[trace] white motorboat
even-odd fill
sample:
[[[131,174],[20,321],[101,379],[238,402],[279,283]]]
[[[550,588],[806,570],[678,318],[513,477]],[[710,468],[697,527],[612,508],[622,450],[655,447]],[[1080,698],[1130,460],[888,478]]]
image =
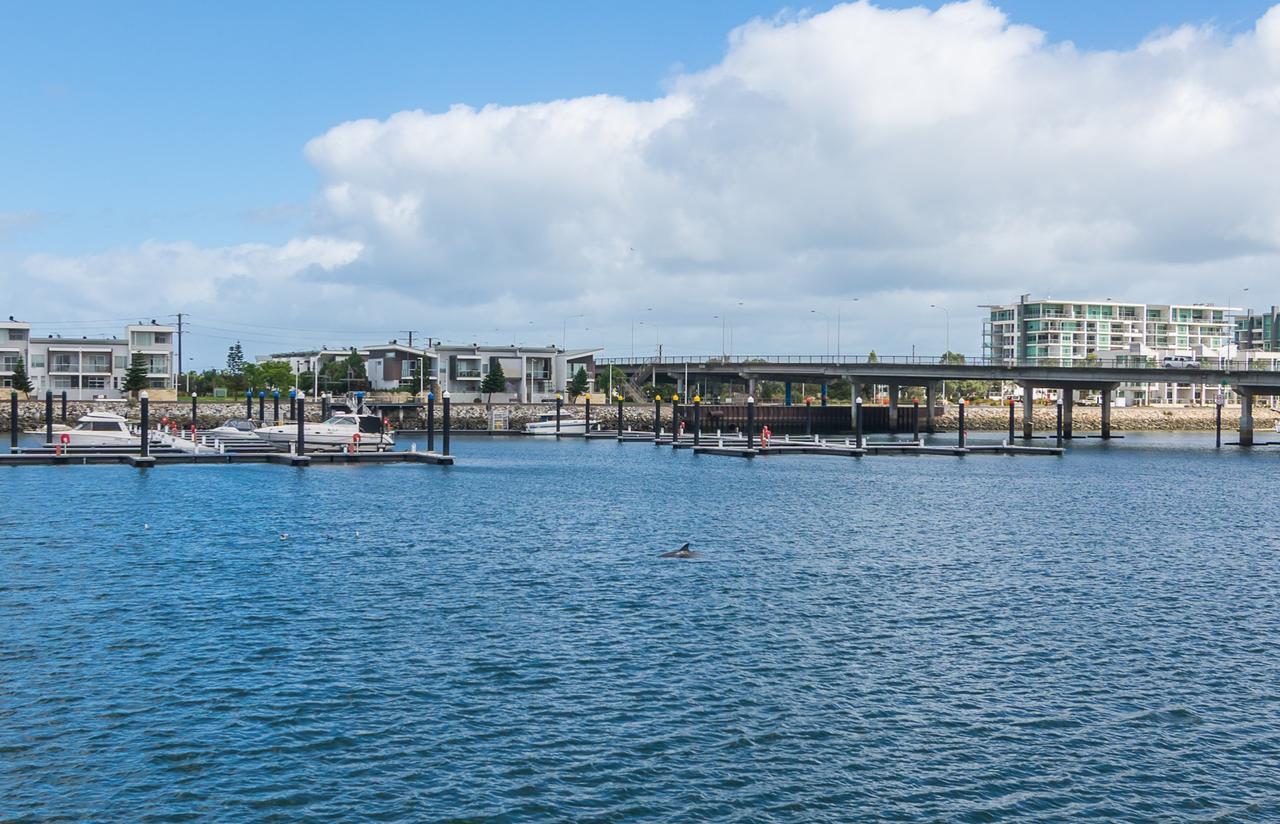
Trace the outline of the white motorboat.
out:
[[[338,412],[324,422],[309,422],[303,424],[304,437],[306,445],[336,447],[355,445],[362,449],[394,447],[394,437],[385,428],[383,421],[376,415],[350,412]],[[254,431],[259,437],[273,443],[287,444],[297,442],[297,422],[280,425],[260,428]]]
[[[234,418],[226,420],[222,425],[209,430],[207,434],[216,437],[254,437],[258,426],[251,420]]]
[[[55,436],[55,442],[60,442],[64,435],[70,446],[138,446],[141,436],[130,432],[126,418],[113,413],[96,411],[88,413],[81,417],[75,427]]]
[[[539,420],[526,424],[525,429],[526,434],[535,435],[546,435],[553,436],[557,434],[556,413],[547,413],[539,416]],[[587,433],[587,423],[585,419],[570,416],[562,411],[560,421],[559,434],[568,434],[581,435]]]

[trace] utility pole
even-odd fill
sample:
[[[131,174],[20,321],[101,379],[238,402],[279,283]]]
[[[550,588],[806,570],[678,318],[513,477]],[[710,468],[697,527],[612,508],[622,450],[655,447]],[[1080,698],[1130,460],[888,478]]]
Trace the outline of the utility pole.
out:
[[[178,355],[178,367],[175,373],[175,393],[179,388],[178,383],[179,377],[185,374],[185,364],[183,358],[183,313],[177,313]]]
[[[400,330],[400,333],[407,334],[408,336],[408,345],[411,349],[413,346],[413,336],[419,330]]]

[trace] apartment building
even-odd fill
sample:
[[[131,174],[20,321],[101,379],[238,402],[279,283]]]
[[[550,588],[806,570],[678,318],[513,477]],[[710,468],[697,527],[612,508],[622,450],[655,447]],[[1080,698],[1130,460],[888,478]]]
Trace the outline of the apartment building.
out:
[[[990,312],[983,328],[984,357],[993,361],[1024,365],[1071,366],[1092,363],[1121,366],[1158,366],[1165,355],[1187,355],[1212,365],[1233,356],[1239,309],[1209,304],[1155,304],[1112,301],[1034,299],[1024,294],[1016,303],[984,306]],[[1116,393],[1120,404],[1175,403],[1211,403],[1219,388],[1211,385],[1154,382],[1141,384],[1123,384]]]
[[[0,387],[13,387],[13,371],[19,358],[23,361],[36,394],[51,390],[56,393],[67,392],[69,398],[79,400],[123,398],[126,373],[136,352],[142,354],[147,365],[148,388],[157,399],[164,399],[175,390],[175,327],[155,323],[128,325],[122,338],[55,336],[33,337],[31,325],[11,319],[0,323]]]
[[[1242,353],[1270,352],[1280,352],[1280,309],[1273,305],[1268,312],[1255,314],[1249,309],[1242,315],[1237,315],[1235,321],[1235,340]]]

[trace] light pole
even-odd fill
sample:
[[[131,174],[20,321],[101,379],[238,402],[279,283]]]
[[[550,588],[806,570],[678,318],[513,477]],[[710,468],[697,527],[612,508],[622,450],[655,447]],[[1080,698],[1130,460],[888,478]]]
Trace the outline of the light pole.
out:
[[[830,315],[815,309],[811,309],[810,312],[824,318],[826,322],[826,350],[825,355],[828,360],[830,356],[831,320]]]
[[[726,339],[725,332],[726,334],[726,320],[724,316],[720,315],[714,315],[712,319],[720,319],[722,327],[722,361],[727,360]]]
[[[837,361],[842,360],[841,331],[842,322],[841,315],[842,308],[845,304],[858,302],[859,298],[854,298],[849,301],[844,301],[837,304],[836,334],[837,350]]]
[[[945,319],[945,339],[946,353],[950,354],[949,331],[950,327],[949,312],[945,307],[938,306],[935,304],[930,304],[930,308],[935,308],[939,309],[944,313]]]

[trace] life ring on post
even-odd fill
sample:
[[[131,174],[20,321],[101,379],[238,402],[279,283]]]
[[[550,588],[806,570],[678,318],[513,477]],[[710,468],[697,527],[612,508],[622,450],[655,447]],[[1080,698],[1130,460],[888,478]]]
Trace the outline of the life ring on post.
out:
[[[352,441],[349,447],[349,452],[354,452],[358,451],[361,436],[359,432],[352,434]]]
[[[60,443],[55,449],[55,455],[62,455],[66,449],[70,442],[70,435],[64,432],[60,436]]]
[[[767,449],[769,445],[771,437],[771,431],[767,425],[762,428],[760,436],[761,447]]]

